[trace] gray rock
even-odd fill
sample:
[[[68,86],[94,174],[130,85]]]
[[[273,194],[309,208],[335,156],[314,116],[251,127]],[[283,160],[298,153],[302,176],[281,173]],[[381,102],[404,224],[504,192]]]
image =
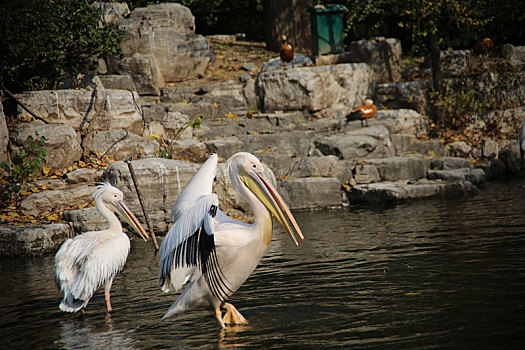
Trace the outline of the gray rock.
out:
[[[92,157],[92,152],[104,154],[115,160],[123,159],[128,156],[136,158],[154,157],[159,148],[158,142],[147,138],[138,136],[132,133],[128,133],[125,129],[117,129],[119,130],[97,131],[90,132],[83,140],[82,147],[84,150],[84,158],[89,159]]]
[[[409,82],[398,82],[377,84],[374,102],[377,107],[383,107],[391,109],[412,109],[424,114],[426,109],[427,101],[426,90],[431,87],[431,82],[427,81],[411,81]]]
[[[102,20],[100,24],[104,25],[112,23],[113,24],[118,24],[125,16],[129,15],[130,11],[127,3],[113,2],[96,2],[92,5],[102,10]]]
[[[356,184],[360,184],[373,183],[381,181],[381,177],[377,168],[375,165],[362,162],[358,162],[355,167],[355,171],[354,178]]]
[[[468,157],[472,148],[467,144],[463,141],[458,141],[450,143],[447,146],[448,149],[449,147],[449,151],[452,156],[461,157]]]
[[[346,64],[316,67],[294,68],[283,70],[266,71],[259,74],[255,88],[258,100],[259,109],[265,112],[303,110],[323,114],[330,114],[338,111],[342,115],[371,95],[374,79],[370,66],[362,64]]]
[[[0,256],[41,256],[48,253],[52,253],[56,252],[64,241],[73,236],[73,230],[68,224],[50,224],[49,225],[29,226],[0,226]]]
[[[446,78],[455,77],[460,77],[464,76],[467,72],[470,66],[470,62],[472,58],[472,50],[449,50],[441,52],[440,58],[443,76]]]
[[[499,146],[497,142],[493,140],[488,138],[484,138],[482,144],[482,153],[484,157],[498,158],[499,150]]]
[[[420,137],[429,133],[429,122],[428,117],[424,116],[416,111],[409,109],[398,109],[396,110],[382,110],[378,111],[377,116],[378,120],[381,121],[390,120],[393,124],[393,128],[389,131],[393,134],[395,133],[402,134],[411,134]]]
[[[204,141],[210,153],[217,153],[221,158],[228,159],[232,155],[242,150],[243,146],[243,142],[238,139],[238,138],[234,136],[229,136],[231,137],[227,137],[211,140]]]
[[[171,153],[173,157],[182,158],[188,159],[194,161],[203,162],[207,159],[206,156],[206,151],[207,147],[205,143],[192,139],[188,139],[184,140],[172,140],[169,144],[168,148]]]
[[[368,184],[357,185],[349,188],[347,191],[348,198],[351,204],[360,203],[380,203],[411,199],[432,197],[435,196],[457,197],[469,193],[473,193],[477,192],[477,188],[469,181],[432,181],[423,179],[415,183],[407,183],[406,181],[390,182],[383,182]]]
[[[472,162],[468,159],[460,157],[442,157],[436,158],[431,160],[430,165],[431,170],[446,170],[450,169],[469,168],[473,168]]]
[[[178,103],[182,102],[188,105],[194,111],[190,115],[197,114],[196,109],[202,106],[206,106],[199,115],[208,118],[229,113],[241,114],[245,113],[255,105],[249,106],[244,94],[244,85],[238,82],[232,81],[228,81],[216,84],[181,86],[173,86],[162,88],[162,101],[166,103]],[[210,109],[209,106],[216,107]]]
[[[411,147],[412,149],[412,153],[415,153],[423,155],[438,156],[448,156],[449,152],[439,139],[430,139],[428,140],[415,140]]]
[[[92,196],[95,190],[94,186],[83,185],[63,190],[49,190],[30,194],[20,203],[20,208],[29,214],[35,216],[50,209],[63,209],[67,207],[72,207],[80,205],[84,205],[92,201]]]
[[[291,178],[281,180],[281,188],[279,190],[285,201],[290,207],[290,209],[323,208],[332,207],[337,207],[342,205],[341,187],[338,179],[327,177],[307,177],[305,178]]]
[[[104,171],[93,169],[84,168],[80,169],[77,169],[67,173],[65,176],[67,183],[71,185],[78,184],[93,184],[98,181],[99,181]]]
[[[28,148],[29,144],[28,137],[31,136],[35,140],[45,137],[44,147],[47,152],[43,165],[55,169],[61,170],[72,165],[82,157],[82,150],[79,143],[79,139],[72,127],[68,125],[46,124],[39,120],[26,124],[20,124],[16,130],[11,135],[12,146],[15,152],[23,148]]]
[[[16,95],[19,99],[31,108],[36,114],[52,124],[68,124],[77,130],[84,123],[84,127],[96,130],[105,130],[117,128],[125,128],[131,132],[141,135],[142,129],[142,112],[140,106],[139,96],[134,92],[123,90],[99,89],[90,91],[86,90],[70,90],[34,91]],[[21,118],[29,117],[28,113],[20,107],[18,111]]]
[[[417,180],[426,177],[428,166],[426,161],[420,157],[410,156],[404,156],[402,157],[393,157],[378,159],[367,159],[365,162],[374,166],[377,170],[381,181],[415,180]]]
[[[313,132],[297,131],[275,134],[238,135],[238,137],[243,143],[244,152],[245,151],[252,153],[259,157],[259,155],[264,154],[278,153],[290,157],[306,157],[310,146],[310,141],[313,137]]]
[[[408,153],[414,153],[414,148],[413,146],[416,140],[415,135],[411,134],[391,134],[390,137],[392,144],[396,150],[395,154],[399,156]]]
[[[294,166],[290,176],[299,178],[306,177],[333,177],[338,179],[341,183],[347,181],[350,176],[350,171],[347,162],[339,160],[336,156],[329,155],[327,156],[320,156],[308,157],[294,160]]]
[[[401,65],[402,51],[400,39],[390,38],[376,38],[373,40],[364,40],[366,39],[351,42],[348,48],[350,56],[349,58],[350,62],[363,62],[369,64],[374,71],[378,82],[386,82],[399,81],[401,77]]]
[[[443,180],[448,181],[465,180],[477,184],[484,182],[486,178],[485,173],[482,169],[478,168],[474,169],[470,168],[456,168],[458,169],[440,170],[430,170],[428,174],[428,179],[433,180]]]
[[[3,106],[1,102],[0,104],[0,163],[8,160],[8,155],[7,153],[9,141],[9,132],[7,126],[5,115],[3,111]]]
[[[213,54],[208,40],[200,35],[194,34],[195,30],[194,18],[189,9],[179,4],[171,3],[164,3],[135,9],[130,16],[122,21],[119,27],[125,31],[125,37],[121,44],[123,54],[125,58],[120,66],[120,71],[132,75],[141,94],[158,94],[160,88],[164,87],[164,82],[175,82],[203,75]],[[134,56],[133,61],[128,59]]]
[[[100,79],[102,86],[106,89],[128,90],[133,91],[137,91],[135,84],[131,75],[127,74],[119,75],[115,74],[113,75],[99,75],[98,78]]]
[[[102,230],[107,228],[107,223],[105,219],[101,216],[96,207],[92,206],[87,208],[74,210],[64,211],[64,219],[69,222],[71,226],[76,234],[81,234],[85,232],[93,231]],[[145,220],[141,222],[145,224]],[[146,225],[143,226],[146,228]]]
[[[293,68],[304,67],[313,65],[311,59],[303,55],[295,53],[294,58],[292,62],[286,62],[282,61],[280,57],[272,58],[268,62],[264,64],[261,71],[274,70],[279,70],[286,69],[291,67]]]
[[[372,158],[388,157],[395,155],[395,150],[390,142],[388,129],[383,126],[372,126],[321,138],[314,141],[315,147],[319,149],[324,155],[334,155],[341,159]]]

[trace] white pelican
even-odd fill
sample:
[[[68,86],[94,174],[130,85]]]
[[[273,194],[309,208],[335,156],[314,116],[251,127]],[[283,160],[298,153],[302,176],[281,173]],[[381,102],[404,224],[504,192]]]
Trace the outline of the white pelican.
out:
[[[110,300],[110,290],[113,280],[117,273],[121,271],[126,261],[130,248],[130,241],[127,235],[122,230],[122,226],[114,212],[120,214],[144,240],[148,241],[149,237],[137,219],[123,201],[123,192],[106,182],[99,183],[93,196],[97,210],[108,221],[108,228],[104,230],[87,232],[65,241],[55,256],[55,264],[54,275],[57,286],[64,296],[58,308],[65,312],[76,312],[85,308],[96,290],[105,285],[105,298],[108,311],[112,311]]]
[[[159,270],[159,287],[164,292],[180,290],[186,282],[191,281],[181,294],[164,315],[162,319],[195,307],[206,306],[211,307],[220,326],[224,328],[226,324],[245,324],[246,320],[235,307],[226,301],[244,282],[254,270],[268,246],[272,236],[272,227],[271,212],[297,244],[293,229],[304,240],[302,233],[285,203],[265,174],[265,169],[259,160],[250,153],[241,152],[233,155],[227,162],[231,183],[240,196],[248,202],[254,213],[254,223],[249,224],[231,219],[218,209],[218,196],[212,193],[213,180],[216,174],[218,156],[214,154],[206,161],[192,178],[176,201],[172,214],[176,220],[161,244]],[[221,308],[227,312],[222,316]]]

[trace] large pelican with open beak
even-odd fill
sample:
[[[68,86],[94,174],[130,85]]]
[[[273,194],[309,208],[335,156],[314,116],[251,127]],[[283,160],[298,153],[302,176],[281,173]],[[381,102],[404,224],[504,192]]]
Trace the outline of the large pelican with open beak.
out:
[[[55,256],[55,264],[54,275],[57,286],[63,294],[63,299],[59,306],[60,310],[67,312],[76,312],[84,309],[97,289],[104,286],[107,310],[112,311],[110,300],[110,290],[113,280],[117,273],[121,271],[127,259],[130,248],[130,241],[127,235],[123,232],[121,223],[114,212],[118,213],[144,239],[148,241],[149,237],[137,219],[123,201],[123,194],[120,190],[106,182],[99,183],[93,196],[97,210],[107,221],[109,227],[104,230],[87,232],[65,241]]]
[[[161,244],[159,271],[159,288],[165,292],[179,290],[189,281],[185,289],[164,315],[163,319],[192,308],[206,306],[211,307],[220,326],[224,328],[226,324],[243,324],[248,322],[234,306],[226,301],[245,281],[254,270],[270,243],[272,235],[272,213],[297,244],[294,232],[304,241],[303,235],[290,211],[268,178],[268,171],[254,155],[243,152],[233,155],[226,163],[232,185],[239,194],[251,207],[254,213],[254,222],[249,224],[231,219],[218,209],[219,205],[217,195],[212,193],[213,181],[216,174],[218,159],[217,155],[210,156],[193,177],[178,198],[172,211],[175,221]],[[223,317],[221,309],[227,310]]]

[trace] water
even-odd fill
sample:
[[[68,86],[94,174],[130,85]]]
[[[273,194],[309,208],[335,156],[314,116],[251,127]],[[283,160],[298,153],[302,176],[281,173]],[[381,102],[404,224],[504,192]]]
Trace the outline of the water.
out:
[[[269,250],[254,273],[231,300],[249,321],[249,325],[219,329],[210,310],[199,310],[159,321],[177,295],[161,293],[157,288],[157,261],[151,244],[135,240],[124,271],[116,277],[112,290],[113,313],[107,315],[102,292],[98,292],[89,304],[85,314],[64,314],[57,309],[60,298],[52,277],[53,257],[0,260],[0,347],[6,349],[28,348],[95,349],[191,348],[202,349],[230,347],[248,348],[329,349],[410,349],[455,348],[484,349],[525,348],[525,180],[491,183],[478,195],[452,200],[426,200],[378,208],[353,208],[342,210],[294,213],[308,241],[296,248],[291,239],[280,230],[275,233]]]

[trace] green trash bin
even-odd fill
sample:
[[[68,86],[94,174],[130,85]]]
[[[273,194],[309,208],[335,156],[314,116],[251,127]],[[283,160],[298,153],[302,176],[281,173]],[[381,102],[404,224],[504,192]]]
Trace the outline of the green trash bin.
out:
[[[343,5],[324,5],[324,6],[310,7],[311,31],[311,45],[313,56],[319,56],[323,54],[335,54],[344,52],[344,40],[343,36],[344,22],[344,13],[348,9]]]

